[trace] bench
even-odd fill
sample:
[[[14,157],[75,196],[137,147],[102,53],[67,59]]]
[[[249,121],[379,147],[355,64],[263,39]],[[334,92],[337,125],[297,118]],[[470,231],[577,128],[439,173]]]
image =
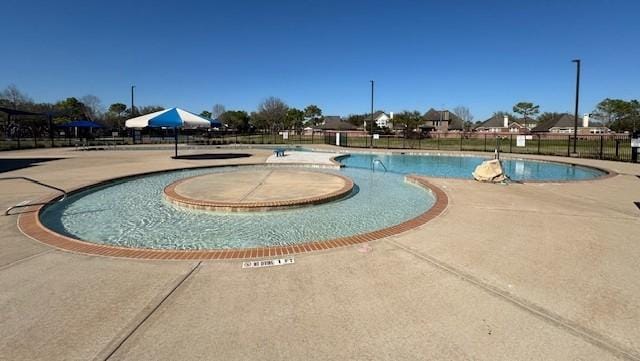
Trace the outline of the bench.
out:
[[[285,149],[279,148],[274,150],[274,155],[275,153],[276,157],[282,157],[280,156],[284,157],[285,155]]]

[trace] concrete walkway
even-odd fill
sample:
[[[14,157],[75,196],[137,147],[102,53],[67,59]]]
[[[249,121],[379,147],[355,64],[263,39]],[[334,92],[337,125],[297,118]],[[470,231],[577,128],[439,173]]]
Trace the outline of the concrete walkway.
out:
[[[334,158],[343,155],[338,153],[320,152],[292,151],[286,151],[284,156],[277,157],[276,155],[272,155],[265,161],[268,163],[276,163],[281,164],[285,163],[300,164],[311,164],[331,166],[335,166]]]
[[[296,256],[295,265],[243,270],[239,261],[140,261],[74,254],[49,248],[24,236],[16,227],[16,215],[0,218],[0,360],[200,360],[204,359],[389,360],[442,359],[447,360],[640,360],[640,211],[632,202],[640,200],[640,165],[590,160],[574,160],[578,163],[604,167],[621,173],[609,179],[561,184],[544,183],[495,185],[452,179],[429,179],[447,192],[450,202],[446,213],[418,229],[371,243],[372,251],[362,253],[355,247]],[[223,160],[171,160],[165,151],[105,151],[79,152],[58,149],[1,153],[0,158],[65,158],[2,174],[30,176],[54,185],[71,188],[109,178],[155,170],[219,164],[264,163],[272,154],[267,150],[237,150],[252,153],[253,157]],[[0,183],[0,207],[49,194],[45,190],[17,180]]]

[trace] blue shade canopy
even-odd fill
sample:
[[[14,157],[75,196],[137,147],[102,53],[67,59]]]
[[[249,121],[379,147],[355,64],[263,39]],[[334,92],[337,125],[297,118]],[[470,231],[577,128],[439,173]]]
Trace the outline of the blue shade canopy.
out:
[[[221,128],[223,124],[222,123],[219,119],[210,119],[210,120],[211,127],[220,128]]]
[[[91,121],[85,120],[79,120],[75,121],[69,122],[59,126],[59,127],[68,128],[76,127],[79,128],[103,128],[103,126],[97,123]]]
[[[207,128],[211,126],[210,120],[179,108],[171,108],[160,111],[144,115],[127,120],[125,124],[126,128],[162,127],[169,128]]]

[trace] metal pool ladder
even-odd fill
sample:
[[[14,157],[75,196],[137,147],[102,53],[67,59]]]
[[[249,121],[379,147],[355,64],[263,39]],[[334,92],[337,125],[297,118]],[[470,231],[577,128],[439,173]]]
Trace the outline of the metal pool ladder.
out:
[[[67,198],[67,192],[60,188],[46,184],[34,179],[20,176],[14,177],[0,177],[0,181],[3,180],[25,180],[35,184],[61,192],[63,194],[61,198],[56,201],[60,202]],[[7,216],[10,214],[10,211],[16,208],[28,207],[29,206],[46,204],[50,202],[40,203],[27,203],[30,201],[26,201],[10,207],[5,211],[4,215]]]
[[[376,164],[381,165],[384,170],[385,174],[387,171],[387,169],[383,162],[379,159],[373,159],[371,163],[371,168],[372,172],[375,172],[375,168]]]

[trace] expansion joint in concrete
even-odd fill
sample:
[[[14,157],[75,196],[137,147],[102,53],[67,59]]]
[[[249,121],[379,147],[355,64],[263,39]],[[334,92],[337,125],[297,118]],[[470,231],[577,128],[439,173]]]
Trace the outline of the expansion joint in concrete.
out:
[[[184,277],[179,278],[172,288],[156,302],[143,310],[143,314],[135,318],[136,321],[132,322],[130,329],[124,333],[124,336],[119,339],[115,339],[93,359],[96,361],[104,361],[109,360],[146,321],[158,310],[169,297],[171,297],[200,266],[203,263],[200,261],[183,276]]]
[[[628,360],[640,361],[640,355],[635,350],[631,350],[612,339],[595,331],[582,326],[575,322],[568,319],[540,306],[522,299],[483,280],[464,271],[443,262],[433,257],[414,250],[391,239],[387,239],[388,242],[398,248],[418,258],[427,262],[433,266],[455,276],[460,279],[475,286],[492,295],[510,303],[515,306],[539,318],[548,323],[566,331],[596,346],[613,354],[617,357]]]

